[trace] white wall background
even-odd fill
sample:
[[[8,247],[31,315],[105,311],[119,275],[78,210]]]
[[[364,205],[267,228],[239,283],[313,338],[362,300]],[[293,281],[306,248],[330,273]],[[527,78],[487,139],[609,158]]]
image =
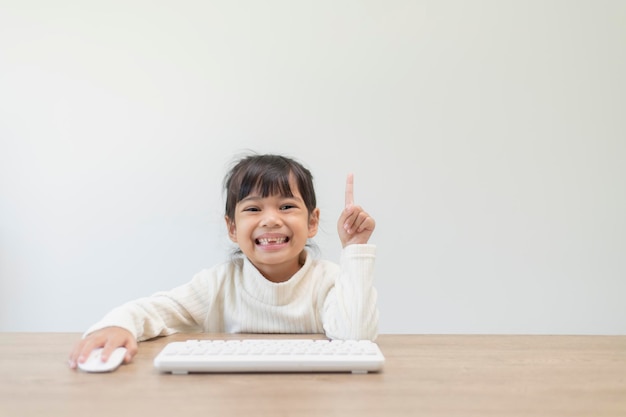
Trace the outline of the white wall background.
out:
[[[336,260],[340,249],[334,225],[342,205],[345,174],[354,171],[356,198],[378,221],[373,240],[379,247],[377,278],[382,333],[541,333],[626,334],[626,1],[329,1],[58,1],[0,0],[0,331],[81,331],[111,308],[123,302],[189,281],[194,273],[223,260],[229,249],[222,221],[221,179],[234,155],[246,149],[285,153],[303,161],[315,174],[324,227],[317,240],[324,256]]]

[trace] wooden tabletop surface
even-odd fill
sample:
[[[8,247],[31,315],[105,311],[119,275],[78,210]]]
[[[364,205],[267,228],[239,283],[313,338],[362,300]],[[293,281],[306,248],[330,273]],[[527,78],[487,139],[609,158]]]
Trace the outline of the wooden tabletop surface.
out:
[[[155,356],[169,341],[199,338],[282,337],[273,335],[235,335],[181,334],[141,343],[139,352],[132,362],[109,374],[89,374],[72,370],[67,365],[68,354],[80,335],[76,333],[0,333],[0,417],[49,416],[53,417],[152,416],[335,416],[564,416],[571,417],[626,416],[626,336],[380,335],[377,341],[386,358],[383,372],[362,375],[325,373],[299,374],[207,374],[175,375],[158,373],[151,364]]]

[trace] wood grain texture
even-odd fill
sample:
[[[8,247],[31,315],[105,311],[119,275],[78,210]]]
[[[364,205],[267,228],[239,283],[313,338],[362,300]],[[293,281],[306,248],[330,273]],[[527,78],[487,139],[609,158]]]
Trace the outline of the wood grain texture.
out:
[[[165,344],[171,341],[195,338],[300,337],[291,335],[203,335],[181,334],[141,343],[139,352],[132,362],[109,374],[88,374],[71,370],[67,364],[67,356],[80,335],[75,333],[0,333],[0,416],[22,417],[41,416],[166,416],[179,417],[216,415],[223,416],[409,416],[626,416],[626,336],[381,335],[377,341],[386,358],[384,372],[364,375],[322,373],[304,374],[195,374],[182,376],[157,373],[151,362]]]

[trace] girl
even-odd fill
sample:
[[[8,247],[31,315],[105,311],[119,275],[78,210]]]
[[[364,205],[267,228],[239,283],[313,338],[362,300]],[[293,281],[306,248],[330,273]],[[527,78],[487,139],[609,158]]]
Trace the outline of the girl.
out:
[[[349,175],[346,183],[345,207],[338,220],[338,234],[343,246],[340,266],[328,261],[315,259],[305,244],[317,234],[320,213],[316,200],[311,173],[297,161],[280,155],[255,155],[242,158],[223,179],[226,197],[225,219],[229,237],[240,249],[231,260],[200,272],[188,283],[167,292],[163,292],[125,304],[113,310],[89,329],[70,354],[70,367],[75,368],[86,359],[93,348],[104,347],[102,357],[104,362],[116,347],[127,347],[126,363],[137,353],[137,342],[178,332],[251,333],[324,333],[328,338],[347,339],[374,339],[377,333],[378,315],[373,278],[375,246],[367,243],[375,227],[375,220],[353,202],[353,176]]]

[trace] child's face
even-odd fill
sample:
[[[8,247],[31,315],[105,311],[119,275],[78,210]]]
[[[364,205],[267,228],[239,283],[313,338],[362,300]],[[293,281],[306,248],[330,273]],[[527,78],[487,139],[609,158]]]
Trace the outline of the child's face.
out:
[[[319,221],[319,209],[315,209],[310,215],[294,181],[290,182],[293,197],[274,195],[263,198],[255,191],[236,204],[234,219],[225,218],[230,239],[239,245],[242,251],[261,273],[270,281],[281,282],[288,279],[301,268],[300,257],[308,238],[312,238],[317,232]]]

